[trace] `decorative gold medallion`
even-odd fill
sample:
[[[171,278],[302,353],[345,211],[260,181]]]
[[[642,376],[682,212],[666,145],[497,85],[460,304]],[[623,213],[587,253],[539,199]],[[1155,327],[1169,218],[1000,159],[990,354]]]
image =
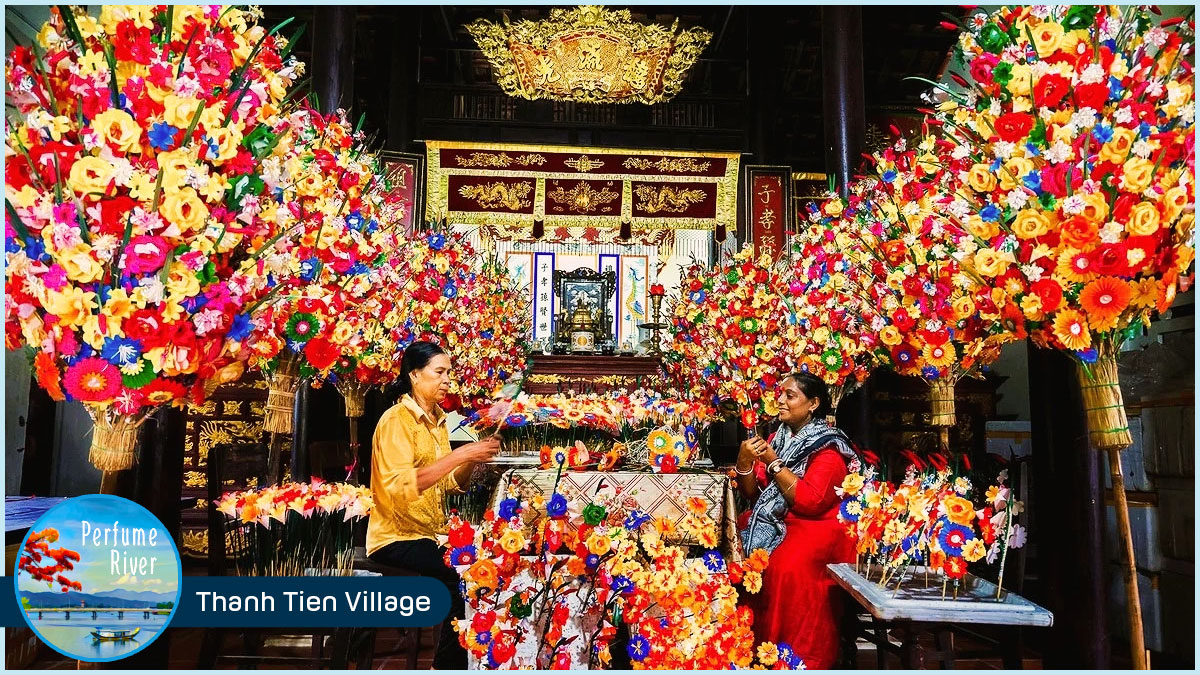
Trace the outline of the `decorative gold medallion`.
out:
[[[560,186],[547,193],[547,198],[555,204],[580,214],[590,214],[619,198],[621,194],[603,186],[600,191],[594,190],[589,183],[581,182],[570,190],[566,190]],[[604,211],[611,211],[610,207]]]
[[[608,10],[600,6],[580,6],[574,9],[552,9],[545,20],[511,22],[505,14],[500,24],[480,19],[466,26],[492,66],[497,82],[507,94],[531,100],[546,99],[595,103],[634,102],[653,104],[671,99],[680,91],[687,73],[712,38],[712,33],[700,27],[679,31],[677,19],[671,27],[633,22],[630,10]]]
[[[574,169],[580,172],[586,173],[604,166],[604,162],[600,160],[592,160],[586,154],[579,157],[570,159],[564,161],[565,165]]]

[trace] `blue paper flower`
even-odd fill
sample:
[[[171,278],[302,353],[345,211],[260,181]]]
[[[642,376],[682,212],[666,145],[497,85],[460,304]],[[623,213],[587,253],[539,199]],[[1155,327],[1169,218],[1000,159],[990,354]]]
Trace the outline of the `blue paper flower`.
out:
[[[475,562],[477,558],[477,552],[476,548],[473,544],[455,548],[451,552],[450,557],[452,565],[469,565]]]
[[[436,250],[441,250],[445,244],[445,237],[440,233],[432,233],[427,237],[427,242],[431,249]]]
[[[981,219],[987,222],[996,222],[999,218],[1001,214],[999,207],[994,204],[988,203],[980,212]]]
[[[1093,128],[1092,135],[1094,139],[1100,143],[1106,143],[1111,140],[1114,134],[1114,130],[1112,126],[1108,124],[1098,124]]]
[[[142,346],[138,340],[122,337],[105,337],[101,352],[101,356],[110,363],[119,367],[132,365],[138,361],[142,353]]]
[[[706,568],[713,572],[722,572],[725,568],[725,562],[721,553],[715,550],[707,550],[701,557],[702,561]]]
[[[624,594],[632,592],[635,588],[635,585],[629,577],[622,575],[617,575],[612,580],[610,586],[613,591]]]
[[[839,514],[843,520],[852,523],[856,523],[860,517],[861,511],[861,507],[856,500],[850,499],[843,501],[839,509]],[[851,506],[852,505],[857,505],[857,507]]]
[[[498,510],[498,516],[504,520],[508,520],[516,516],[520,509],[520,501],[514,498],[506,498],[499,503]]]
[[[639,634],[635,634],[630,640],[627,646],[627,652],[630,658],[634,661],[641,662],[649,655],[651,647],[649,641],[643,636]]]
[[[546,512],[549,517],[558,517],[566,514],[568,506],[567,500],[562,494],[555,492],[547,503]]]
[[[944,526],[940,530],[938,538],[941,548],[947,555],[954,556],[961,556],[963,546],[970,540],[975,538],[974,532],[968,527],[955,523],[943,519]]]
[[[778,649],[778,658],[790,667],[794,669],[799,665],[801,660],[792,647],[786,643],[780,643],[777,645]]]
[[[628,530],[638,530],[644,524],[650,520],[650,516],[646,513],[638,509],[635,509],[628,515],[624,522],[624,528]]]
[[[315,257],[311,257],[300,262],[300,267],[299,276],[303,281],[310,282],[315,279],[320,268],[320,260]]]
[[[235,341],[240,341],[245,339],[250,333],[253,327],[249,314],[239,314],[234,316],[231,326],[227,334],[228,338]]]
[[[160,151],[168,151],[176,144],[176,137],[182,130],[164,122],[160,122],[153,125],[149,133],[149,139],[153,148]]]

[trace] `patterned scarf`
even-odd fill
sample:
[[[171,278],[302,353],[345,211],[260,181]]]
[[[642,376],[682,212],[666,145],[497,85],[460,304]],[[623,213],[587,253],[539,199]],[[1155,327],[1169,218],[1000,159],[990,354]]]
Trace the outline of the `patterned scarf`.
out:
[[[802,479],[812,456],[819,450],[832,446],[845,458],[848,464],[856,463],[858,458],[847,437],[840,429],[830,426],[825,420],[813,420],[795,432],[786,425],[781,425],[772,442],[772,447],[778,457],[783,460],[784,467],[795,473],[798,479]],[[755,504],[747,527],[741,533],[743,549],[747,554],[760,547],[770,553],[784,540],[786,529],[783,521],[788,509],[785,498],[776,481],[772,480],[760,493]]]

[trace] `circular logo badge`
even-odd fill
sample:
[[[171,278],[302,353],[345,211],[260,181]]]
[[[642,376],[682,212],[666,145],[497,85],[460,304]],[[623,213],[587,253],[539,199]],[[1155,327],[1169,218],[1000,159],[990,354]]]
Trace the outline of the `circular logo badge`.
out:
[[[22,542],[14,575],[16,594],[27,623],[43,642],[65,656],[82,661],[103,662],[125,658],[145,648],[162,634],[178,606],[181,592],[181,564],[177,546],[162,523],[145,508],[127,499],[108,495],[89,495],[69,499],[51,508],[36,521]]]

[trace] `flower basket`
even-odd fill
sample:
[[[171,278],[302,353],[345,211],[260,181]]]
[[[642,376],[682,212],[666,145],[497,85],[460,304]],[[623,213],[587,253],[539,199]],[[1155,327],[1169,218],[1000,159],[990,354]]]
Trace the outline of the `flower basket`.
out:
[[[1128,421],[1119,384],[1117,363],[1115,355],[1106,355],[1098,358],[1094,364],[1088,365],[1080,363],[1077,369],[1086,415],[1086,421],[1091,443],[1098,449],[1125,448],[1132,444],[1132,438],[1128,426]]]

